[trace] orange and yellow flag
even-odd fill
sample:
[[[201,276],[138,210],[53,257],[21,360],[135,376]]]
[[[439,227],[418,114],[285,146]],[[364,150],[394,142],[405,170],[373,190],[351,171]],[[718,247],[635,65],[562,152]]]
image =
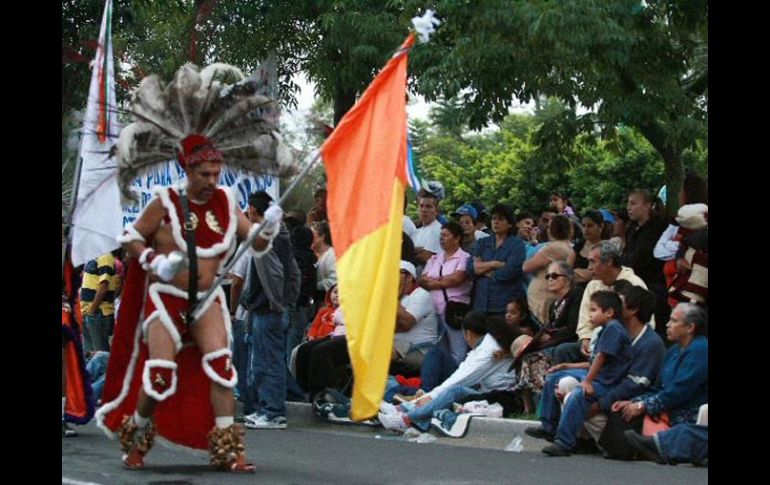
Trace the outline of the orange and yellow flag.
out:
[[[359,100],[341,120],[321,149],[328,179],[327,211],[337,260],[337,270],[340,301],[346,324],[348,349],[354,373],[354,384],[351,412],[352,420],[363,420],[376,415],[384,390],[392,349],[398,298],[404,192],[406,184],[407,130],[406,100],[407,52],[415,41],[412,33],[402,45],[398,54],[392,58],[375,78]]]

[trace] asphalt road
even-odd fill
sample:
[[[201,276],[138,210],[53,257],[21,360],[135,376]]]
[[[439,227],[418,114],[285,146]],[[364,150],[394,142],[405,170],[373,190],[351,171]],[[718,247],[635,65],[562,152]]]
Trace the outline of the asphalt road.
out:
[[[686,465],[665,466],[647,462],[619,462],[604,459],[597,455],[576,455],[566,458],[549,458],[538,450],[545,442],[526,437],[524,451],[519,453],[503,451],[501,444],[474,440],[442,438],[430,443],[415,443],[381,429],[291,421],[287,430],[246,430],[248,458],[258,467],[255,475],[235,475],[213,471],[208,464],[207,453],[195,454],[157,444],[146,459],[147,467],[139,471],[123,470],[117,442],[109,440],[93,423],[78,428],[79,437],[62,439],[62,484],[176,484],[269,483],[303,484],[392,483],[404,484],[419,483],[461,484],[466,483],[497,483],[580,484],[600,482],[606,484],[704,484],[708,482],[708,469]]]

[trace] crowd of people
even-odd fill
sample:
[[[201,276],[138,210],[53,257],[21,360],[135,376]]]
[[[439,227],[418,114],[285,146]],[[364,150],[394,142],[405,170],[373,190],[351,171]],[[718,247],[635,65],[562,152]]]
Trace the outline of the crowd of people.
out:
[[[412,426],[423,433],[432,427],[450,436],[458,415],[452,406],[483,400],[502,405],[505,415],[536,414],[542,426],[526,430],[528,435],[551,441],[542,451],[550,456],[567,456],[593,446],[609,457],[645,457],[660,463],[707,463],[707,427],[697,423],[700,408],[708,403],[708,356],[707,321],[708,290],[707,197],[705,181],[692,174],[685,179],[677,217],[666,226],[660,201],[645,190],[630,190],[626,209],[576,209],[564,193],[555,191],[542,211],[517,210],[500,202],[488,207],[477,201],[469,201],[447,215],[442,214],[443,185],[433,181],[416,196],[418,220],[404,216],[398,311],[394,322],[395,331],[388,383],[378,418],[385,427],[402,433]],[[325,207],[326,190],[319,189],[311,212],[289,211],[275,227],[268,247],[249,249],[228,274],[232,282],[223,304],[231,324],[222,343],[204,354],[214,361],[221,354],[232,360],[233,373],[208,367],[228,387],[238,376],[233,395],[243,404],[243,424],[250,429],[286,429],[286,400],[318,402],[330,388],[349,395],[352,383],[344,317],[339,303],[334,248]],[[100,397],[128,261],[135,252],[119,250],[89,262],[83,267],[79,296],[84,349],[94,371],[96,399]],[[263,225],[272,200],[265,192],[250,195],[244,221]],[[147,362],[174,361],[173,353],[151,345]],[[620,442],[638,453],[621,453],[606,445],[620,432]],[[171,364],[158,363],[159,376],[172,382]],[[65,400],[63,396],[63,437],[77,434],[64,421]],[[245,460],[221,462],[247,471]],[[147,415],[134,414],[133,429],[144,423]],[[647,420],[658,424],[658,432],[648,433]],[[128,464],[139,466],[145,449]],[[169,390],[161,385],[158,396]]]

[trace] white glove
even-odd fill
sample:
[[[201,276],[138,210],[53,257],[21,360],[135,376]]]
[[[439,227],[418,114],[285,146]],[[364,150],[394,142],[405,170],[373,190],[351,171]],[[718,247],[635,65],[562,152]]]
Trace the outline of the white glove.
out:
[[[283,215],[283,211],[281,207],[276,204],[271,204],[266,210],[264,214],[264,218],[267,223],[274,224],[278,224],[282,219]]]
[[[275,203],[267,208],[264,214],[264,228],[262,231],[262,235],[273,238],[279,231],[281,219],[282,221],[283,212],[280,206]]]
[[[176,274],[178,268],[174,267],[166,255],[156,255],[150,264],[151,269],[162,281],[167,282],[171,280]]]

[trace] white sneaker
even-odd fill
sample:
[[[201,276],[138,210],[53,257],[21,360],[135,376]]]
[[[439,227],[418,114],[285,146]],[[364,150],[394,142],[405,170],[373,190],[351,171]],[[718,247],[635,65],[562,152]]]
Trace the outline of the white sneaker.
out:
[[[379,407],[379,411],[384,414],[393,414],[401,412],[396,408],[398,407],[386,401],[382,401]]]
[[[406,423],[404,421],[404,415],[399,412],[392,414],[385,414],[381,412],[377,414],[379,420],[385,428],[395,431],[402,432],[406,431],[407,427]]]
[[[287,429],[287,422],[285,417],[281,416],[272,419],[268,419],[265,415],[259,415],[254,418],[250,415],[245,418],[244,424],[246,428],[253,429]]]

